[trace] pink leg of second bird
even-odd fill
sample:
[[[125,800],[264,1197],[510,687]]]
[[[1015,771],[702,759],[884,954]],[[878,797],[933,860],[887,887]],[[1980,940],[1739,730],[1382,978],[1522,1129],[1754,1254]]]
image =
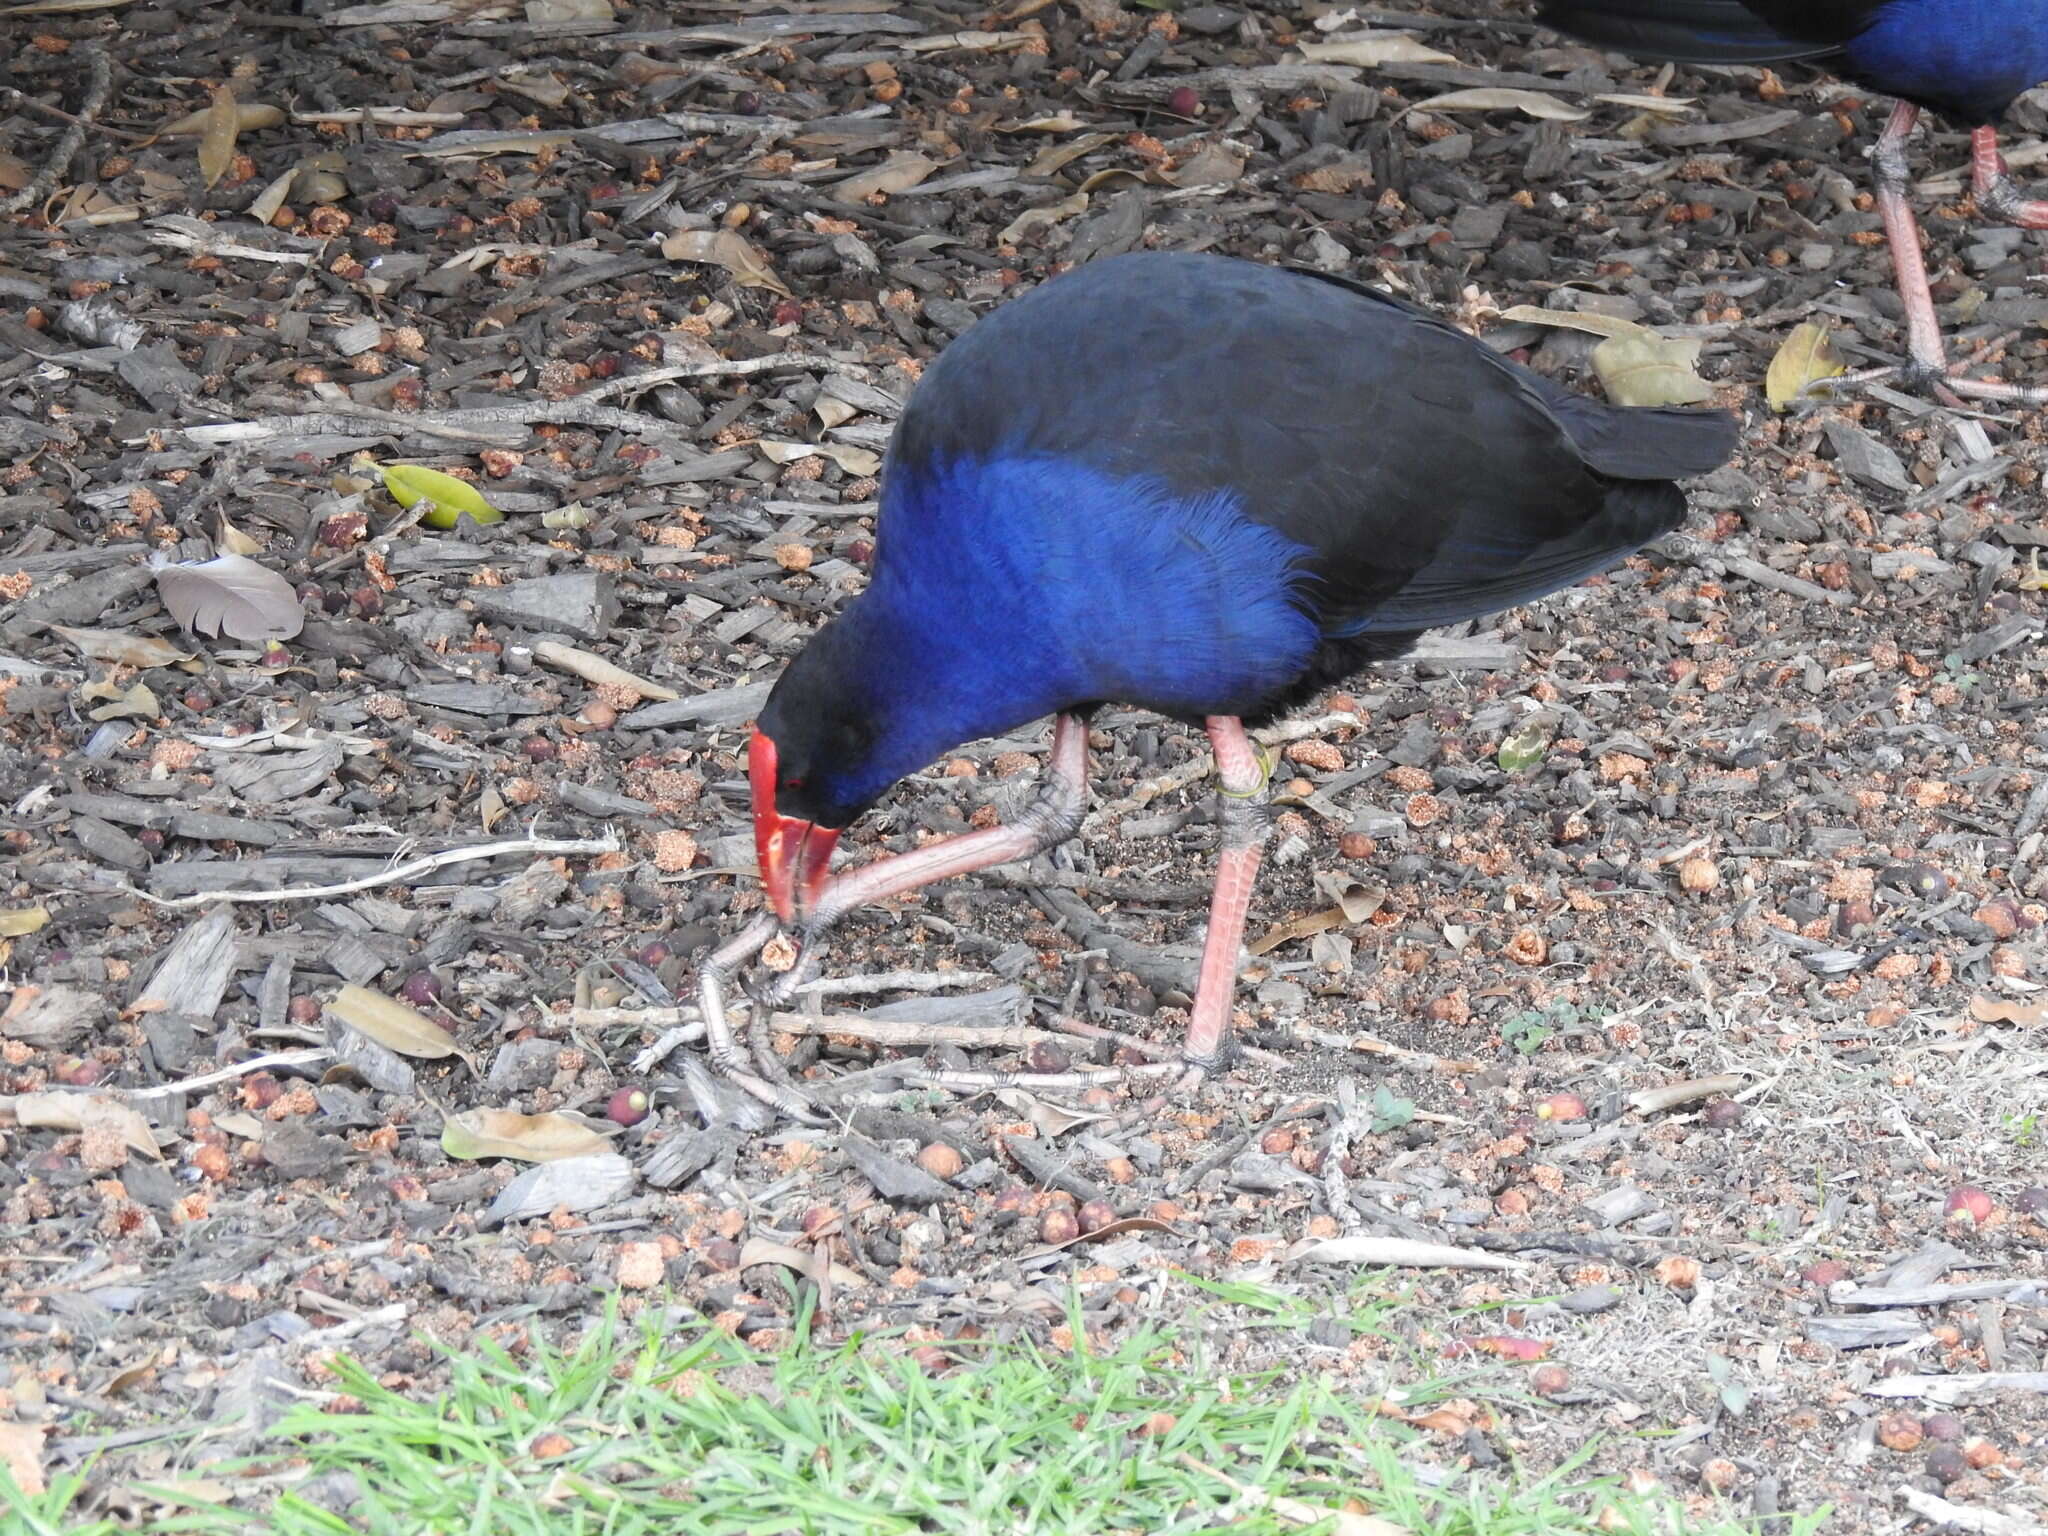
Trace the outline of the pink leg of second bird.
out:
[[[1980,210],[2004,223],[2028,229],[2048,229],[2048,200],[2025,198],[2011,177],[1999,149],[1996,128],[1986,125],[1972,131],[1973,194]]]
[[[1270,830],[1262,802],[1268,772],[1238,719],[1232,717],[1209,717],[1205,722],[1217,766],[1221,803],[1218,867],[1194,1007],[1183,1052],[1195,1078],[1220,1063],[1231,1020],[1242,939],[1263,847]]]
[[[1950,371],[1925,265],[1918,222],[1908,200],[1909,181],[1905,147],[1920,109],[1900,102],[1874,148],[1875,195],[1892,260],[1896,285],[1905,309],[1911,372],[1945,404],[1960,405],[1963,397],[2018,404],[2048,402],[2048,391],[1987,379],[1957,377]],[[2021,198],[1997,150],[1996,131],[1984,126],[1973,133],[1973,180],[1977,200],[1986,212],[2021,227],[2048,228],[2048,203]]]
[[[1909,355],[1914,368],[1933,380],[1947,374],[1945,350],[1926,271],[1918,222],[1908,200],[1908,169],[1904,147],[1919,116],[1919,108],[1899,102],[1874,148],[1875,196],[1891,256],[1896,286],[1905,308]]]

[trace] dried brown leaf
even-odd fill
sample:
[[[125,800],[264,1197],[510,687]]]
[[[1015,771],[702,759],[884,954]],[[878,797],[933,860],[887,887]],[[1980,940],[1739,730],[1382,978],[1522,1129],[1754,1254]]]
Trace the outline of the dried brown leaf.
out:
[[[1774,410],[1782,412],[1805,396],[1812,385],[1846,372],[1846,365],[1833,349],[1828,327],[1824,323],[1806,322],[1795,327],[1776,351],[1767,370],[1765,389],[1767,401]]]
[[[1514,110],[1537,119],[1565,122],[1583,121],[1591,116],[1590,112],[1569,106],[1555,97],[1542,92],[1502,87],[1480,87],[1449,92],[1413,104],[1408,111]]]
[[[1310,61],[1373,68],[1392,63],[1458,63],[1456,57],[1424,44],[1408,33],[1392,32],[1333,38],[1325,41],[1300,43],[1299,48]]]
[[[458,1043],[446,1029],[402,1002],[357,984],[345,984],[326,1006],[326,1012],[349,1029],[399,1054],[426,1059],[438,1059],[459,1053]]]
[[[1581,312],[1556,310],[1530,305],[1518,305],[1500,312],[1499,317],[1503,322],[1539,324],[1580,331],[1605,337],[1656,336],[1656,332],[1634,321],[1593,311]]]
[[[40,905],[26,908],[0,909],[0,938],[23,937],[34,933],[45,927],[51,918],[47,909]]]
[[[559,1111],[530,1115],[502,1109],[478,1108],[447,1117],[439,1143],[449,1157],[467,1160],[501,1157],[533,1162],[548,1162],[609,1152],[610,1137],[581,1116]]]
[[[98,702],[98,707],[89,711],[89,717],[100,722],[122,718],[155,719],[162,717],[162,708],[152,690],[143,684],[137,683],[125,688],[106,680],[98,680],[82,685],[80,695],[88,702]]]
[[[2006,999],[1984,994],[1973,996],[1970,1006],[1970,1017],[1979,1022],[1991,1023],[2004,1022],[2031,1028],[2039,1027],[2048,1022],[2048,997],[2027,1001]]]
[[[764,254],[734,231],[722,229],[714,231],[677,230],[662,239],[660,250],[666,259],[717,265],[727,270],[740,285],[764,288],[787,297],[790,291],[773,270]]]
[[[280,125],[286,121],[286,113],[280,108],[266,104],[249,103],[236,105],[236,133],[255,131]],[[201,137],[206,132],[214,109],[210,106],[175,120],[157,132],[157,138]]]
[[[860,203],[875,195],[891,195],[908,191],[929,177],[939,164],[927,156],[914,151],[900,151],[891,154],[881,165],[859,172],[837,184],[832,193],[835,200],[844,203]]]
[[[881,457],[871,450],[843,443],[807,443],[760,439],[755,446],[774,463],[787,464],[813,455],[830,458],[849,474],[860,476],[874,475],[880,470]]]
[[[1329,1521],[1336,1536],[1410,1536],[1409,1528],[1370,1515],[1318,1506],[1287,1496],[1274,1494],[1253,1485],[1241,1482],[1185,1453],[1180,1454],[1181,1463],[1229,1486],[1248,1508],[1269,1510],[1284,1519],[1303,1525],[1319,1525]]]
[[[211,189],[223,178],[233,163],[240,126],[237,106],[231,86],[224,84],[213,90],[211,104],[207,111],[198,149],[198,162],[206,188]]]
[[[101,1094],[54,1092],[18,1094],[11,1099],[0,1099],[0,1106],[6,1106],[21,1127],[79,1132],[94,1124],[106,1124],[118,1130],[127,1147],[154,1160],[161,1160],[161,1152],[147,1119],[131,1106]]]
[[[740,1270],[762,1264],[780,1265],[802,1275],[811,1274],[811,1256],[803,1250],[756,1236],[749,1238],[742,1247],[737,1266]],[[864,1283],[860,1272],[833,1262],[829,1272],[831,1281],[834,1285],[853,1287]]]
[[[1603,341],[1593,350],[1592,363],[1611,402],[1621,406],[1644,407],[1695,404],[1712,398],[1712,388],[1695,371],[1702,344],[1698,338],[1668,338],[1648,333],[1638,336],[1618,336]]]
[[[1026,209],[1008,224],[997,236],[997,245],[1013,246],[1035,229],[1050,226],[1085,211],[1091,202],[1087,192],[1076,192],[1053,204]]]
[[[146,668],[174,666],[193,659],[192,653],[178,648],[161,639],[120,630],[80,628],[52,625],[51,630],[77,649],[87,659],[118,665]]]

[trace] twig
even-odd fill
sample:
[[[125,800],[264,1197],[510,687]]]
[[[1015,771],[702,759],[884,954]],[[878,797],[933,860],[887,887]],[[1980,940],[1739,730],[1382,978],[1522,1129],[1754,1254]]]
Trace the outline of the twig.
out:
[[[1179,1048],[1157,1044],[1138,1035],[1067,1015],[1054,1015],[1052,1027],[1058,1032],[1080,1038],[1111,1043],[1140,1053],[1153,1060],[1179,1059]]]
[[[104,105],[111,88],[111,67],[105,52],[95,47],[87,53],[89,73],[86,95],[75,118],[60,136],[51,154],[29,183],[0,202],[0,216],[10,216],[36,204],[45,198],[83,144],[93,120]],[[17,99],[25,101],[30,99],[16,92]]]
[[[1639,1090],[1628,1095],[1626,1101],[1630,1109],[1642,1115],[1650,1115],[1702,1099],[1735,1092],[1745,1086],[1748,1080],[1743,1074],[1729,1073],[1707,1078],[1684,1081],[1650,1089]]]
[[[402,1323],[410,1309],[409,1302],[394,1302],[329,1327],[309,1332],[292,1341],[295,1351],[299,1352],[340,1343],[374,1327]]]
[[[325,1047],[277,1052],[256,1056],[206,1074],[145,1088],[120,1090],[123,1097],[132,1100],[171,1096],[198,1091],[257,1072],[276,1067],[306,1066],[330,1059],[334,1053]]]
[[[839,978],[821,978],[804,983],[795,990],[799,996],[837,996],[860,995],[888,991],[903,991],[927,993],[980,985],[1002,979],[996,973],[984,971],[898,971]]]
[[[1948,1406],[1971,1402],[2005,1393],[2048,1394],[2048,1371],[1976,1373],[1955,1375],[1916,1375],[1881,1378],[1862,1388],[1866,1395],[1890,1397],[1913,1397]]]
[[[1326,1209],[1347,1233],[1356,1233],[1364,1227],[1364,1220],[1351,1198],[1345,1168],[1354,1139],[1369,1133],[1371,1121],[1367,1108],[1359,1102],[1356,1080],[1348,1075],[1337,1084],[1336,1114],[1333,1121],[1322,1167]]]
[[[1833,590],[1779,571],[1754,560],[1738,557],[1717,556],[1718,561],[1731,573],[1758,585],[1809,601],[1819,602],[1836,607],[1846,607],[1856,600],[1852,592]]]
[[[599,839],[521,839],[450,849],[422,856],[372,875],[329,885],[253,891],[208,892],[167,899],[125,884],[116,887],[125,893],[165,908],[183,908],[223,903],[274,902],[328,898],[402,883],[445,867],[520,853],[539,855],[596,855],[621,851],[622,844],[614,833]]]
[[[1895,1495],[1916,1514],[1944,1528],[1973,1533],[1979,1536],[2043,1536],[2044,1526],[2023,1517],[1954,1502],[1907,1484],[1900,1484]]]
[[[901,1076],[906,1083],[972,1093],[1002,1089],[1045,1090],[1069,1090],[1116,1086],[1126,1081],[1170,1076],[1183,1070],[1183,1063],[1177,1060],[1124,1067],[1109,1067],[1043,1073],[985,1070],[904,1071]]]
[[[1039,1184],[1062,1190],[1083,1203],[1106,1200],[1105,1191],[1072,1169],[1066,1161],[1028,1137],[1008,1135],[999,1138],[1000,1146],[1032,1180]]]
[[[1328,1048],[1378,1055],[1453,1075],[1469,1075],[1483,1070],[1483,1064],[1475,1060],[1443,1056],[1397,1045],[1368,1034],[1348,1035],[1331,1032],[1304,1025],[1295,1025],[1287,1032],[1295,1037]]]
[[[842,1035],[896,1048],[944,1045],[1017,1048],[1056,1038],[1054,1031],[1030,1025],[980,1025],[873,1019],[857,1015],[831,1014],[812,1015],[793,1011],[775,1011],[768,1018],[772,1030],[799,1035]],[[569,1015],[574,1027],[633,1025],[668,1028],[662,1039],[669,1049],[704,1038],[701,1010],[693,1006],[656,1008],[576,1008]]]
[[[606,381],[583,391],[577,398],[582,401],[595,402],[633,394],[660,384],[682,380],[741,377],[767,372],[811,369],[847,372],[847,368],[825,355],[796,353],[775,353],[752,358],[659,368]]]

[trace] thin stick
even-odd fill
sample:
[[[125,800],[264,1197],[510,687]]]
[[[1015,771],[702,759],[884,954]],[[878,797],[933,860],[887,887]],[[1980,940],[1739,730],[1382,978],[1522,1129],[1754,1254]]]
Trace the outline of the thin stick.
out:
[[[807,982],[796,989],[798,996],[836,996],[861,995],[886,991],[905,991],[927,993],[980,985],[1002,979],[995,973],[984,971],[898,971],[840,978],[822,978]]]
[[[270,1068],[306,1066],[331,1059],[334,1053],[326,1048],[310,1048],[298,1050],[274,1052],[254,1057],[205,1074],[151,1087],[119,1090],[126,1099],[146,1099],[195,1092]]]
[[[799,1035],[841,1035],[891,1047],[954,1045],[966,1047],[1021,1047],[1055,1038],[1055,1032],[1035,1026],[954,1024],[870,1019],[855,1015],[813,1015],[778,1010],[769,1016],[772,1030]],[[673,1008],[579,1008],[571,1011],[572,1026],[585,1027],[627,1024],[672,1026],[662,1039],[671,1042],[669,1049],[701,1039],[705,1033],[699,1009],[677,1006]]]
[[[60,135],[49,157],[28,183],[0,202],[0,216],[9,216],[40,203],[56,184],[84,143],[86,135],[106,101],[111,87],[111,65],[104,51],[94,47],[86,53],[89,72],[86,94],[70,126]],[[15,98],[25,102],[30,99],[15,91]]]
[[[523,839],[445,850],[387,868],[378,874],[329,885],[282,888],[275,890],[210,892],[166,899],[125,884],[117,887],[125,893],[165,908],[184,908],[218,903],[265,902],[323,899],[402,883],[445,867],[519,853],[542,855],[596,855],[621,851],[622,845],[615,833],[600,839]]]

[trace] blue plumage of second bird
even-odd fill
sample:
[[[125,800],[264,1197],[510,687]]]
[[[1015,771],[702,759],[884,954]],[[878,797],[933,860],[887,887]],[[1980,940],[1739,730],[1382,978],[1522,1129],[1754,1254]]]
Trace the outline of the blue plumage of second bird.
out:
[[[1589,42],[1645,56],[1692,63],[1759,64],[1805,59],[1826,65],[1867,88],[1951,116],[1968,127],[1997,123],[2021,93],[2048,78],[2048,0],[1543,0],[1538,15],[1546,24]]]

